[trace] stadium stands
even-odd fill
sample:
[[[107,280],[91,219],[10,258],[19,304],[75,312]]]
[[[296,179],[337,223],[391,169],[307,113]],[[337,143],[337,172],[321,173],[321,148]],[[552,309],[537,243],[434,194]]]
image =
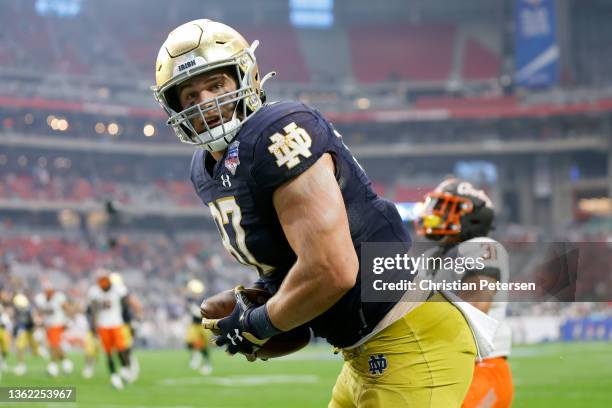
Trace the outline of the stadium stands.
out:
[[[158,180],[151,183],[140,185],[133,182],[121,182],[96,180],[92,182],[75,174],[50,177],[47,182],[43,184],[35,182],[33,177],[28,175],[18,175],[11,173],[5,173],[0,178],[0,200],[12,201],[16,200],[71,203],[103,202],[107,200],[112,200],[125,205],[148,206],[153,205],[157,206],[198,207],[202,204],[193,191],[191,184],[186,181],[176,181]]]
[[[572,11],[574,16],[573,23],[572,51],[575,64],[575,76],[572,80],[579,84],[592,84],[596,86],[608,86],[612,84],[609,73],[612,69],[612,58],[608,51],[612,46],[612,28],[606,23],[610,18],[610,11],[599,7],[584,7],[580,2],[575,2]]]
[[[496,78],[501,74],[501,57],[482,45],[474,39],[468,38],[466,42],[463,54],[463,61],[461,77],[466,80],[476,80]]]
[[[149,24],[130,25],[130,14],[119,16],[113,14],[112,7],[89,2],[84,13],[76,19],[39,16],[34,10],[34,0],[4,4],[0,22],[2,29],[0,47],[0,63],[3,67],[35,71],[45,75],[60,73],[71,75],[92,74],[125,79],[152,80],[151,68],[160,43],[173,25],[169,17],[174,11],[161,7],[147,10],[146,18]],[[344,48],[350,50],[350,54],[337,53],[336,58],[351,59],[336,63],[342,67],[353,67],[354,73],[343,76],[366,84],[384,81],[404,80],[413,82],[434,81],[444,83],[452,78],[469,81],[494,79],[500,76],[504,57],[500,46],[503,34],[498,31],[501,21],[483,21],[477,26],[469,19],[442,23],[435,20],[408,24],[365,24],[359,22],[337,27],[332,41],[337,48],[345,41]],[[258,55],[263,71],[278,69],[280,82],[307,83],[321,78],[314,78],[304,60],[306,53],[301,49],[304,42],[299,37],[309,37],[309,30],[297,30],[287,24],[242,24],[237,25],[249,40],[259,39],[261,43]],[[606,13],[594,14],[577,7],[572,40],[567,51],[575,56],[575,66],[564,67],[564,78],[579,83],[609,84],[606,75],[611,62],[605,51],[610,47],[608,27],[605,23]],[[312,35],[320,42],[320,32]],[[132,7],[140,7],[145,3],[139,2]],[[600,19],[601,23],[593,23],[594,19]]]
[[[429,24],[429,25],[395,26],[355,26],[350,29],[350,44],[355,77],[360,81],[367,83],[382,81],[408,80],[413,81],[446,81],[451,73],[452,64],[455,28],[450,25]]]
[[[53,28],[48,20],[36,15],[33,9],[20,2],[3,5],[3,9],[0,15],[0,24],[2,28],[1,43],[2,51],[0,55],[4,65],[34,69],[50,66],[49,61],[55,61],[54,49],[50,40],[50,32]]]
[[[0,44],[0,63],[6,67],[26,67],[30,70],[49,73],[78,74],[93,74],[112,77],[152,80],[151,69],[161,42],[170,28],[169,22],[157,16],[154,24],[133,26],[121,18],[100,13],[95,17],[87,15],[80,19],[55,21],[38,16],[28,7],[12,6],[0,18],[6,32],[12,35]],[[366,83],[392,80],[425,81],[447,81],[451,75],[458,28],[451,24],[424,23],[416,25],[404,26],[355,25],[345,29],[346,35],[337,34],[334,38],[335,43],[348,42],[343,46],[350,51],[350,61],[336,62],[342,67],[353,67],[354,72],[345,76]],[[278,82],[307,83],[313,79],[308,69],[297,33],[290,25],[242,25],[238,27],[249,41],[259,40],[258,58],[263,73],[273,69],[279,71]],[[494,78],[499,72],[499,57],[472,39],[465,45],[463,73],[467,80]],[[301,31],[300,36],[309,37],[308,31]],[[347,54],[336,53],[336,57],[347,58]]]
[[[260,64],[260,74],[264,75],[268,72],[273,70],[278,71],[277,81],[304,83],[310,81],[310,75],[307,67],[304,61],[294,29],[289,26],[278,25],[269,27],[245,26],[238,27],[247,40],[251,42],[255,40],[259,40],[260,44],[257,51],[257,57]]]

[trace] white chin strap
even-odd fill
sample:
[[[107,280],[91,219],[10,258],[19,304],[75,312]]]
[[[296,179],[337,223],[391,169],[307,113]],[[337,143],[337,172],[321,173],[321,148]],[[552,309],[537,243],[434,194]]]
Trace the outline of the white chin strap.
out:
[[[209,132],[207,132],[212,141],[200,145],[205,149],[214,152],[221,151],[226,149],[238,132],[242,121],[236,117],[222,125],[211,128]]]

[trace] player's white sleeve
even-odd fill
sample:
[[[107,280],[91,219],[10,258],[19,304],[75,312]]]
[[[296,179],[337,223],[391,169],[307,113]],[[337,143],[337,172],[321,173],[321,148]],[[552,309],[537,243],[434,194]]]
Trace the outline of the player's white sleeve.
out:
[[[117,285],[114,289],[119,297],[122,298],[128,294],[128,291],[126,286],[122,285]]]
[[[36,306],[42,308],[44,307],[46,302],[46,298],[44,294],[42,293],[37,293],[34,298],[34,302]]]
[[[492,276],[491,273],[497,273],[496,279],[502,283],[506,283],[510,281],[509,259],[508,254],[502,244],[488,237],[480,237],[466,241],[460,245],[460,255],[465,257],[470,256],[478,256],[483,257],[482,263],[486,269],[485,275]],[[507,293],[499,290],[493,297],[489,310],[487,314],[500,322],[500,323],[493,337],[494,352],[488,357],[508,356],[511,351],[511,329],[505,321],[507,305]]]
[[[61,305],[67,301],[66,295],[62,292],[57,292],[55,296],[56,296],[56,300],[57,304]]]
[[[90,302],[94,301],[96,297],[96,291],[94,286],[93,286],[89,288],[87,292],[87,301]]]

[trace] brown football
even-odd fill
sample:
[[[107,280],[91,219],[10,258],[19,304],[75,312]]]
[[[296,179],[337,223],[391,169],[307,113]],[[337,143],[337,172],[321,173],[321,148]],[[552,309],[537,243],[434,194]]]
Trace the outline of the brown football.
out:
[[[295,352],[303,348],[309,343],[310,337],[310,330],[302,326],[279,334],[271,338],[256,352],[256,356],[261,359],[278,358]],[[218,319],[228,316],[235,309],[236,301],[233,290],[227,290],[204,300],[201,305],[201,313],[203,318]],[[264,290],[256,288],[246,288],[245,292],[248,299],[258,306],[266,303],[272,295],[268,292]]]

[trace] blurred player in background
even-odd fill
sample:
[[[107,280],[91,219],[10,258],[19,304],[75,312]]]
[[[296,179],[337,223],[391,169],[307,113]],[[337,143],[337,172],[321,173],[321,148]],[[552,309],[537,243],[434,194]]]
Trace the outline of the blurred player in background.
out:
[[[420,217],[416,221],[416,232],[437,243],[438,247],[430,251],[427,256],[446,256],[456,250],[456,256],[477,258],[482,256],[485,267],[481,269],[468,270],[462,275],[461,282],[472,282],[479,286],[480,280],[497,281],[505,283],[509,281],[508,255],[502,245],[488,236],[494,217],[494,207],[490,199],[483,190],[477,189],[467,182],[453,178],[444,181],[433,191],[427,194]],[[458,296],[500,322],[493,338],[494,351],[481,361],[476,362],[472,382],[462,407],[467,408],[487,407],[498,408],[506,408],[510,406],[513,398],[513,388],[511,371],[507,360],[511,347],[511,329],[505,321],[507,302],[504,295],[490,290],[457,291]],[[427,272],[438,281],[457,281],[457,274],[451,270],[431,270]]]
[[[68,321],[69,305],[65,294],[57,290],[47,283],[43,293],[36,295],[36,304],[42,316],[42,320],[47,336],[47,342],[50,349],[50,361],[47,367],[47,372],[54,378],[60,374],[60,364],[63,371],[67,374],[71,373],[73,369],[72,361],[68,359],[63,349],[63,336]]]
[[[8,312],[8,305],[10,301],[10,294],[6,291],[0,288],[0,378],[2,377],[2,373],[8,370],[7,362],[11,339],[10,331],[11,329],[11,321]]]
[[[212,365],[210,359],[209,346],[209,341],[206,329],[202,328],[201,319],[200,306],[204,296],[205,288],[203,283],[197,279],[193,279],[188,282],[186,290],[187,290],[186,300],[188,311],[191,317],[191,323],[188,328],[186,338],[186,344],[191,353],[190,368],[195,369],[199,369],[202,374],[207,375],[212,372]]]
[[[175,28],[160,49],[156,65],[155,98],[170,116],[169,123],[181,141],[198,147],[192,156],[191,179],[199,198],[210,208],[225,247],[240,263],[254,267],[260,276],[255,285],[275,295],[258,308],[239,301],[230,315],[222,319],[203,320],[204,326],[218,331],[217,344],[232,354],[241,353],[253,360],[257,349],[274,335],[305,325],[338,349],[343,349],[345,363],[332,393],[331,407],[458,406],[463,400],[472,376],[476,345],[466,320],[456,307],[444,300],[406,304],[399,302],[365,302],[361,301],[360,256],[363,242],[394,242],[406,252],[412,240],[394,204],[377,196],[368,178],[330,123],[317,111],[297,101],[266,103],[262,85],[271,74],[260,79],[254,52],[258,42],[250,45],[238,32],[223,24],[208,20],[195,20]]]
[[[28,298],[24,293],[17,293],[13,299],[14,321],[14,325],[13,329],[17,353],[17,364],[14,370],[15,374],[19,376],[23,375],[27,372],[27,367],[25,363],[25,351],[29,348],[34,356],[40,356],[40,347],[34,334],[35,324],[32,307]]]
[[[110,271],[102,269],[97,271],[97,280],[96,285],[92,286],[88,293],[88,300],[91,306],[94,323],[107,358],[111,384],[117,389],[123,389],[125,383],[133,382],[139,374],[131,368],[130,355],[124,327],[124,308],[128,307],[127,290],[124,285],[113,284],[110,277]],[[118,374],[112,353],[117,353],[121,366]]]
[[[83,341],[83,348],[85,360],[82,372],[82,376],[87,379],[92,378],[95,372],[95,367],[97,359],[99,347],[96,332],[94,320],[94,313],[92,305],[88,302],[85,308],[84,318],[85,318],[85,326]]]
[[[142,318],[142,306],[138,299],[133,293],[129,291],[123,279],[122,275],[118,272],[111,272],[109,276],[112,284],[118,287],[123,287],[126,293],[122,306],[122,316],[123,322],[122,329],[125,340],[127,352],[130,358],[130,368],[132,371],[134,377],[137,377],[140,369],[138,360],[133,351],[135,343],[136,333],[139,322]]]

